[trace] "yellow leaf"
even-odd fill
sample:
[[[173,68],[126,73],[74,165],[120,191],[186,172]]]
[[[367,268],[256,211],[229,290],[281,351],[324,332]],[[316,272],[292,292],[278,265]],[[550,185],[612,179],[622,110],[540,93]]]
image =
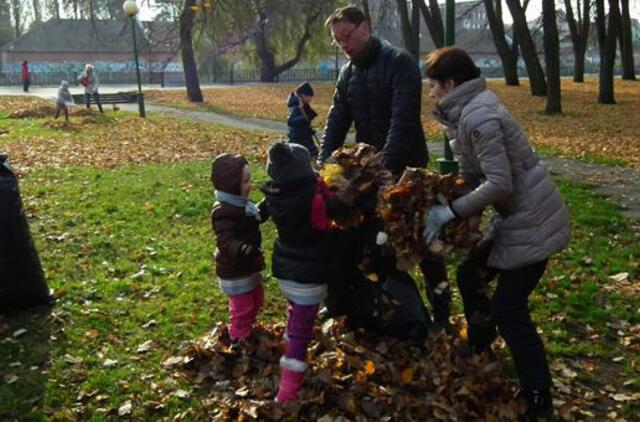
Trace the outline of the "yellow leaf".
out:
[[[367,375],[371,375],[375,373],[375,365],[371,360],[367,360],[365,363],[364,368],[365,372]]]
[[[406,384],[407,384],[411,383],[413,378],[414,369],[413,367],[409,367],[402,372],[402,381]]]
[[[373,282],[378,282],[379,280],[378,275],[375,273],[368,273],[370,274],[366,274],[366,278],[370,281]]]
[[[466,340],[468,337],[467,328],[465,325],[464,327],[460,329],[459,334],[460,338],[464,340]]]
[[[85,334],[86,337],[93,338],[97,337],[99,333],[98,332],[96,329],[90,329],[86,331]]]

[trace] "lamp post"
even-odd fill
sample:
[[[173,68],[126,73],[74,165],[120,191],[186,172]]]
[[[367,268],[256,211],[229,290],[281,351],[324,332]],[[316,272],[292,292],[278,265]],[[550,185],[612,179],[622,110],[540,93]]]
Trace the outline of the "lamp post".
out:
[[[444,158],[438,159],[440,172],[446,174],[450,173],[457,174],[459,169],[458,162],[454,157],[450,146],[448,137],[444,133]],[[454,0],[446,0],[445,11],[445,18],[446,22],[445,31],[445,43],[447,46],[455,44],[455,4]]]
[[[142,91],[141,86],[141,80],[138,56],[138,53],[136,40],[135,21],[135,17],[139,11],[139,7],[134,0],[128,0],[123,3],[123,10],[127,16],[129,16],[131,19],[133,38],[134,53],[136,66],[136,70],[138,89],[138,97],[139,113],[142,118],[146,117],[144,104],[144,100]]]

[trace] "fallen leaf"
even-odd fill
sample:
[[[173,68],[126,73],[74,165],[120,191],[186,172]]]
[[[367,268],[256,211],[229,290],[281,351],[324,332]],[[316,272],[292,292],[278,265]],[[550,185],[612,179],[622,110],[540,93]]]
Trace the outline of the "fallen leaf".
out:
[[[103,366],[109,368],[114,367],[117,365],[118,361],[119,360],[109,359],[105,359],[103,363]]]
[[[93,338],[97,337],[99,333],[98,332],[96,329],[90,329],[86,331],[85,334],[86,337]]]
[[[27,332],[27,330],[23,328],[22,328],[15,331],[12,336],[15,338],[16,338],[22,335]]]
[[[118,410],[118,416],[127,416],[131,414],[132,406],[132,405],[131,401],[126,401]]]
[[[622,272],[611,276],[609,276],[609,279],[619,283],[627,281],[629,277],[629,273],[627,272]]]
[[[375,365],[371,360],[367,360],[365,363],[364,368],[365,373],[368,375],[373,375],[375,372]]]
[[[18,376],[17,376],[13,374],[6,374],[3,378],[4,382],[7,384],[12,384],[16,382],[19,379]]]
[[[151,340],[147,340],[149,341],[146,341],[140,345],[138,347],[136,351],[138,352],[136,353],[145,353],[149,351],[154,345],[153,341]]]
[[[83,362],[83,359],[80,357],[75,357],[69,354],[65,354],[63,358],[65,362],[72,364],[79,364]]]

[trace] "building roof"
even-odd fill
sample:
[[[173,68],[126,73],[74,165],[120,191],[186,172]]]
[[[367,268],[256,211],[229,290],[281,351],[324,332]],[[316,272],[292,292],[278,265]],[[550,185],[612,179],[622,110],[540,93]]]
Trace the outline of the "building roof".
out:
[[[57,53],[80,53],[84,52],[103,53],[117,53],[130,52],[132,47],[130,19],[112,20],[56,19],[51,19],[8,43],[0,48],[1,52],[31,53],[42,52]],[[138,27],[136,35],[143,35],[137,40],[142,51],[165,52],[176,52],[178,44],[176,29],[168,27],[172,24],[165,22],[139,22],[142,28]]]

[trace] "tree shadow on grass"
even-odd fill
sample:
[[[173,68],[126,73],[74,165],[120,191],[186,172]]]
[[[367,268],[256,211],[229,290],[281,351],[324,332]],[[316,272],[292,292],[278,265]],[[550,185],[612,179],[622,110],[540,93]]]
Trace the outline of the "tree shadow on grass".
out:
[[[51,341],[51,324],[53,316],[51,306],[40,306],[26,310],[16,311],[0,316],[0,420],[36,420],[44,417],[43,406],[46,390],[47,376],[50,359]]]

